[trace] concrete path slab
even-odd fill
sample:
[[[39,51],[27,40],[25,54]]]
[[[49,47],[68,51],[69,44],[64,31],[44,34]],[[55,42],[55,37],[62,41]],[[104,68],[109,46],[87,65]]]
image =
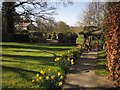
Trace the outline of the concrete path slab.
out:
[[[64,84],[63,86],[63,90],[69,89],[67,90],[71,89],[71,90],[75,88],[79,89],[82,88],[110,88],[114,86],[112,82],[107,79],[107,78],[102,76],[96,75],[95,71],[95,67],[97,59],[96,60],[97,56],[97,51],[95,50],[91,50],[93,51],[84,51],[81,56],[75,63],[75,65],[74,65],[70,68],[70,72],[66,75],[66,79]]]

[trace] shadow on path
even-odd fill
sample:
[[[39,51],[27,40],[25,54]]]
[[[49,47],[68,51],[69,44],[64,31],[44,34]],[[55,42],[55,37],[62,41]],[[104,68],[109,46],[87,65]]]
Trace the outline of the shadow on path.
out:
[[[104,90],[104,89],[113,87],[113,84],[106,79],[105,77],[99,76],[95,74],[95,70],[97,59],[97,50],[93,50],[91,51],[84,51],[80,57],[70,69],[69,73],[66,75],[66,79],[64,84],[63,86],[63,90],[69,90],[78,89],[76,90],[80,89],[84,90],[88,88],[88,89],[91,88],[102,88],[102,90]]]

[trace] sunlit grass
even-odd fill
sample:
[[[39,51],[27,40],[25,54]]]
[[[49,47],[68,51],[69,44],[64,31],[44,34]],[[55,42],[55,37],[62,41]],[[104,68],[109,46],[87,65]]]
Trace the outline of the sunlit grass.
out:
[[[9,87],[16,88],[34,88],[39,87],[31,82],[32,79],[35,75],[37,73],[41,70],[43,69],[46,70],[49,68],[51,68],[51,70],[56,72],[61,71],[63,73],[64,73],[59,67],[55,65],[54,59],[56,55],[59,56],[63,51],[66,52],[70,49],[76,46],[50,46],[42,44],[33,43],[20,43],[8,42],[4,42],[4,43],[0,43],[1,44],[2,44],[2,64],[1,64],[3,72],[2,73],[2,78],[3,88],[11,88]]]
[[[107,60],[106,59],[106,55],[104,50],[100,50],[102,51],[98,51],[98,55],[96,67],[96,73],[99,75],[108,76],[109,74],[109,73],[106,66]]]
[[[83,35],[78,35],[78,37],[76,41],[77,44],[82,44],[83,42]]]

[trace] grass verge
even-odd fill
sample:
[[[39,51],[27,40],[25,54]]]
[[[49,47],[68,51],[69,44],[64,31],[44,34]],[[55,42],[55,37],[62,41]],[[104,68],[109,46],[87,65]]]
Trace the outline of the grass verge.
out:
[[[99,53],[98,54],[96,66],[96,74],[104,76],[108,76],[109,74],[109,73],[106,66],[107,61],[106,58],[105,50],[101,50],[97,52]]]

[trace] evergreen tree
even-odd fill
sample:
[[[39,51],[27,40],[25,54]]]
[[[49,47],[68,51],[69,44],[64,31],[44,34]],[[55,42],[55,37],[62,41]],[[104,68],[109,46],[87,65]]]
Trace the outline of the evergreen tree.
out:
[[[3,2],[2,9],[2,31],[5,32],[3,31],[10,33],[14,33],[15,31],[14,22],[15,18],[14,20],[15,12],[15,7],[14,9],[15,2]]]

